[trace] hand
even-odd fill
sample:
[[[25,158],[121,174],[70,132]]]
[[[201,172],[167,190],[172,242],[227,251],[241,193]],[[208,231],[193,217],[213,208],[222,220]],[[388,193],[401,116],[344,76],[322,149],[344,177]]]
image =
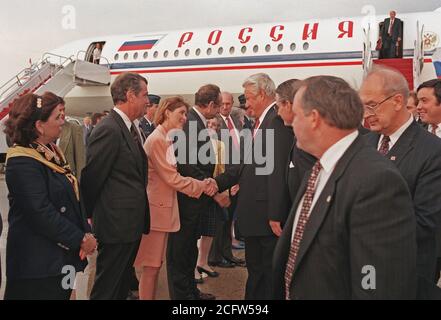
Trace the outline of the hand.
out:
[[[272,230],[274,234],[279,238],[282,232],[281,223],[278,221],[274,221],[270,220],[269,223]]]
[[[220,207],[225,208],[230,206],[231,204],[231,203],[230,199],[228,195],[224,193],[217,193],[213,198],[217,203]]]
[[[230,191],[230,195],[233,196],[234,196],[238,193],[240,188],[239,185],[240,184],[238,184],[234,185],[233,187],[231,187]]]
[[[214,196],[218,191],[218,187],[216,182],[215,180],[211,178],[208,178],[204,180],[205,185],[204,192],[204,193],[210,197]]]
[[[89,233],[85,234],[85,235],[81,244],[80,251],[80,258],[85,255],[89,255],[93,253],[95,250],[97,246],[97,241],[93,235]]]

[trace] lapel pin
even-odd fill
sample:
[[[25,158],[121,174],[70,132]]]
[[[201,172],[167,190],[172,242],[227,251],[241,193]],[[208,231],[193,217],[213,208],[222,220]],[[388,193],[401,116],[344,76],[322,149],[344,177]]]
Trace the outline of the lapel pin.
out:
[[[396,160],[396,156],[391,156],[390,160],[395,161]]]
[[[330,195],[326,198],[328,199],[326,200],[328,203],[331,202],[332,197]]]

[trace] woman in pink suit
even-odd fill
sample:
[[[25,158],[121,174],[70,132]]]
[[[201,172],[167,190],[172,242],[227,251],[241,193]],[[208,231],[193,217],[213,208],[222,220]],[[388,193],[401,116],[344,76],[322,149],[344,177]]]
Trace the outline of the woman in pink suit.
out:
[[[148,183],[147,190],[150,206],[151,224],[150,233],[143,236],[134,265],[138,270],[142,269],[139,285],[140,300],[154,300],[159,272],[162,263],[166,248],[168,233],[178,231],[180,227],[177,191],[181,192],[191,197],[199,198],[203,192],[211,196],[218,190],[210,179],[202,181],[187,177],[183,177],[177,172],[176,161],[171,139],[169,133],[173,130],[181,130],[186,122],[189,105],[181,97],[171,97],[162,101],[156,113],[155,120],[156,129],[150,135],[143,146],[148,157]]]

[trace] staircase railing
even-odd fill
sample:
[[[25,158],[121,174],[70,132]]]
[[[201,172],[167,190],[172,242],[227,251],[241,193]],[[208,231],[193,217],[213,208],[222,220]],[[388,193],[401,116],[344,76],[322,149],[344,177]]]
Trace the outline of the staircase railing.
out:
[[[371,31],[370,24],[368,24],[367,29],[363,28],[364,38],[363,49],[362,64],[364,73],[364,77],[366,76],[371,68],[372,64],[372,46],[370,36]]]
[[[420,29],[419,22],[418,20],[417,23],[417,36],[415,41],[414,42],[414,47],[413,66],[413,70],[414,88],[417,88],[419,85],[419,81],[422,70],[424,66],[424,44],[423,40],[424,24]]]

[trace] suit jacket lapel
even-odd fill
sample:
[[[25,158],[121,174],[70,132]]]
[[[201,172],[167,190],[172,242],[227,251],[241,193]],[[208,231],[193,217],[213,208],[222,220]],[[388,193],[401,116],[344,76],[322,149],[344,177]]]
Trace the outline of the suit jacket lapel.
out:
[[[398,166],[405,157],[407,153],[413,149],[414,140],[419,128],[418,127],[419,125],[414,120],[411,125],[404,131],[398,140],[394,145],[387,155],[388,158],[392,161]]]
[[[294,270],[294,274],[300,265],[302,260],[320,228],[320,227],[324,220],[334,199],[336,185],[339,179],[346,169],[349,163],[354,156],[364,145],[362,138],[359,134],[357,138],[346,151],[338,162],[327,182],[312,210],[304,232],[297,256]],[[303,196],[306,189],[306,183],[310,175],[310,170],[303,181],[301,190],[304,191],[297,195],[296,202],[296,206],[292,209],[296,211],[300,201]]]
[[[138,167],[138,168],[141,172],[145,172],[144,171],[142,164],[142,156],[141,152],[135,142],[133,138],[124,121],[118,113],[113,110],[111,110],[111,114],[114,119],[116,122],[120,127],[123,133],[124,137],[128,144],[129,148],[133,154],[137,163]]]

